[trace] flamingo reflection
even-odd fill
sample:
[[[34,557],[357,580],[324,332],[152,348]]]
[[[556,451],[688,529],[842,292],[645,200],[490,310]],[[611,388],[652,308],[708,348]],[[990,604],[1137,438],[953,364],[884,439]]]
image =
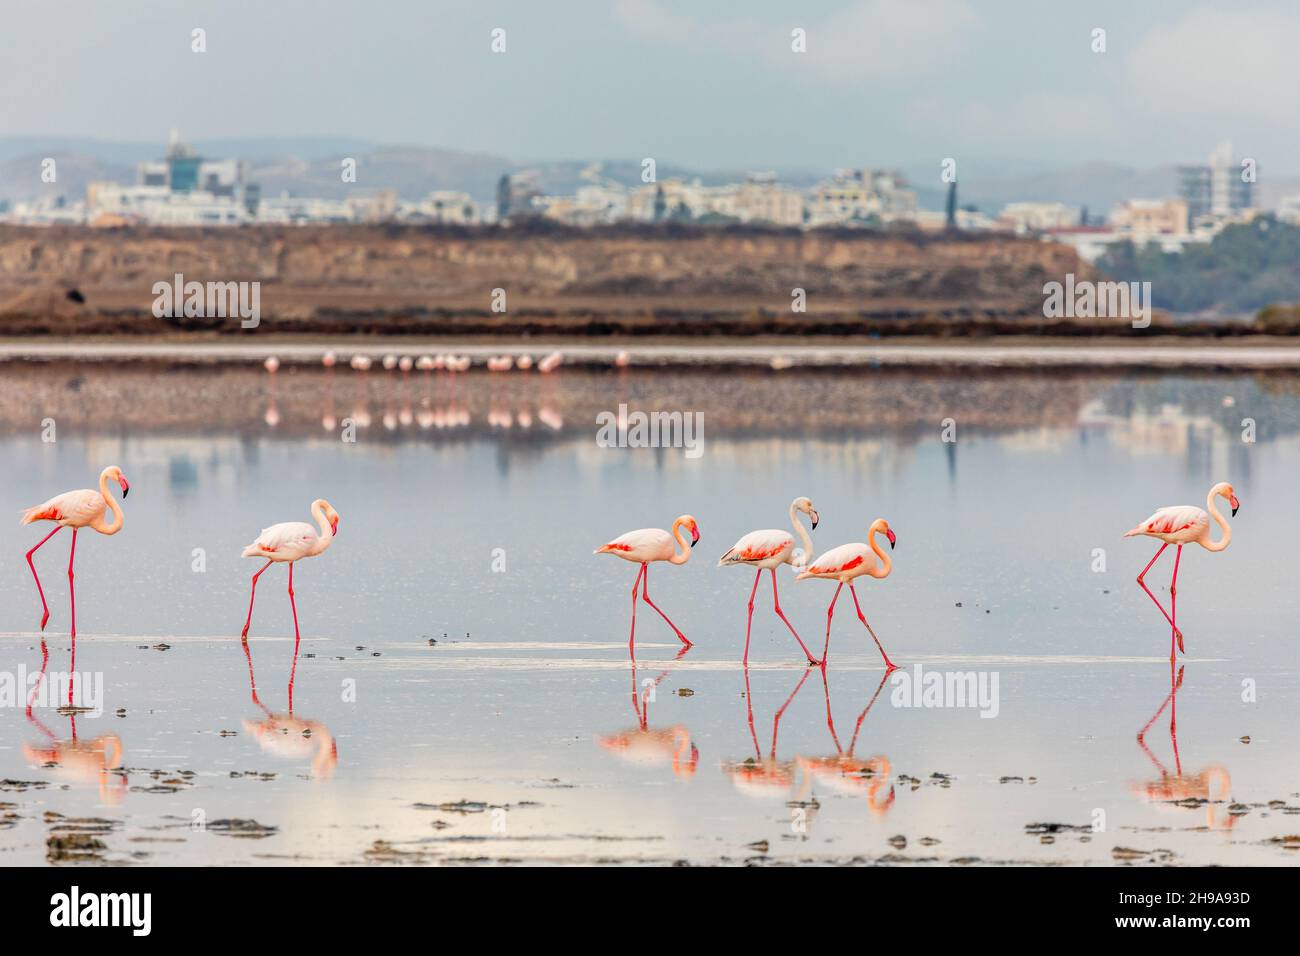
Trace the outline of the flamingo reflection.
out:
[[[68,716],[70,727],[70,738],[60,740],[34,713],[34,705],[45,681],[49,655],[46,643],[41,639],[42,661],[39,676],[26,702],[26,717],[48,740],[43,744],[24,744],[23,749],[24,756],[31,766],[54,771],[53,776],[75,784],[96,783],[101,799],[107,804],[116,805],[121,803],[127,791],[127,773],[121,769],[123,748],[120,738],[111,732],[86,741],[78,736],[76,724],[77,708],[60,708],[59,713]]]
[[[652,728],[648,722],[648,705],[654,698],[656,689],[669,672],[667,668],[653,678],[645,678],[643,685],[638,683],[636,662],[634,658],[631,663],[632,688],[631,697],[638,724],[636,728],[597,737],[599,746],[631,763],[656,766],[670,763],[674,776],[691,778],[698,768],[699,752],[687,728],[680,724],[664,728]],[[681,657],[689,649],[683,647],[676,657]]]
[[[771,745],[768,754],[764,756],[756,733],[748,666],[743,666],[748,725],[754,749],[754,756],[744,760],[724,763],[722,769],[736,787],[749,795],[761,797],[781,797],[791,790],[795,781],[796,761],[792,759],[783,761],[777,758],[777,745],[781,719],[811,674],[811,670],[804,670],[797,684],[773,717]]]
[[[319,721],[297,717],[294,713],[294,690],[299,649],[295,644],[288,686],[288,713],[275,713],[262,702],[258,693],[249,643],[245,639],[242,643],[247,661],[252,702],[266,715],[262,719],[242,721],[243,728],[256,739],[263,750],[278,757],[291,760],[299,760],[310,757],[314,779],[325,779],[331,775],[338,762],[337,743],[325,725]]]
[[[858,717],[847,750],[843,747],[835,729],[826,672],[821,671],[825,695],[827,724],[836,751],[834,755],[823,757],[798,757],[798,766],[804,776],[805,788],[810,788],[813,780],[839,792],[853,795],[864,794],[872,815],[883,816],[895,802],[895,791],[892,782],[892,768],[888,757],[881,755],[864,758],[855,756],[855,751],[865,719],[880,696],[890,674],[884,674],[872,697]]]
[[[1183,684],[1184,670],[1180,665],[1176,677],[1171,665],[1171,688],[1157,711],[1138,732],[1137,741],[1141,749],[1158,771],[1159,776],[1151,780],[1133,784],[1132,789],[1142,800],[1162,808],[1183,808],[1183,801],[1195,801],[1197,806],[1204,805],[1206,813],[1206,825],[1211,829],[1230,829],[1236,825],[1237,818],[1225,810],[1230,801],[1231,781],[1227,769],[1217,764],[1207,767],[1194,775],[1184,774],[1178,747],[1176,720],[1176,697]],[[1145,741],[1145,734],[1161,716],[1167,707],[1170,712],[1169,733],[1174,764],[1173,773],[1156,757]]]

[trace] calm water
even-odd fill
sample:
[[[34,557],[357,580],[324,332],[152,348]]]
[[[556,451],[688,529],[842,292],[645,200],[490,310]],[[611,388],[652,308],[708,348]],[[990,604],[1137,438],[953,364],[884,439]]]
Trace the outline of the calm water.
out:
[[[1293,631],[1300,601],[1291,576],[1300,409],[1295,379],[1213,375],[1148,378],[901,374],[658,377],[646,372],[617,382],[567,371],[551,381],[464,379],[453,425],[421,426],[421,413],[448,408],[441,391],[384,394],[380,375],[358,393],[345,377],[328,385],[340,417],[363,406],[373,419],[352,444],[321,427],[324,381],[280,382],[273,427],[265,423],[270,391],[260,377],[226,396],[207,374],[169,372],[162,397],[99,370],[76,388],[121,405],[118,427],[60,405],[58,441],[40,441],[41,405],[7,393],[5,506],[12,514],[61,490],[91,485],[104,464],[119,463],[132,481],[122,535],[78,537],[78,672],[102,675],[102,715],[0,701],[0,862],[42,863],[73,835],[94,862],[823,861],[1288,863],[1295,859],[1300,808],[1300,668]],[[899,665],[997,678],[996,717],[970,707],[902,707],[847,599],[837,608],[827,678],[808,668],[760,588],[748,674],[739,666],[751,572],[713,566],[744,531],[783,526],[794,496],[810,495],[821,514],[816,549],[862,539],[871,520],[884,515],[899,536],[893,575],[857,586],[866,614]],[[1133,580],[1156,546],[1119,535],[1161,504],[1200,503],[1216,480],[1232,480],[1243,505],[1226,553],[1184,552],[1177,608],[1187,647],[1171,739],[1169,628]],[[334,547],[294,572],[302,641],[296,665],[283,567],[262,577],[247,658],[239,639],[254,563],[237,555],[265,524],[307,518],[312,498],[327,496],[343,517]],[[626,648],[632,565],[590,551],[624,529],[667,525],[685,511],[699,518],[703,539],[688,565],[652,568],[652,597],[697,644],[681,658],[668,628],[642,603],[635,670]],[[41,670],[40,605],[22,555],[41,535],[9,522],[0,545],[0,668],[12,682]],[[597,447],[591,411],[624,400],[637,406],[703,410],[705,452]],[[37,554],[50,608],[48,671],[67,670],[67,531]],[[811,647],[820,647],[832,584],[800,581],[778,575],[784,609]],[[1171,551],[1147,580],[1166,603]],[[205,424],[167,412],[210,406]],[[956,419],[957,442],[941,442],[941,419]],[[1242,442],[1241,419],[1255,418],[1258,442]],[[139,402],[163,403],[154,428]]]

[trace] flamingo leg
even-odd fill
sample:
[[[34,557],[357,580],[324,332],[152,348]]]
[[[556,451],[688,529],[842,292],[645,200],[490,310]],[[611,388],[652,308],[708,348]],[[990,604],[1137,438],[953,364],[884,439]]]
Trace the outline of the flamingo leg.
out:
[[[752,623],[752,618],[754,607],[756,593],[759,581],[761,577],[761,568],[756,570],[756,575],[748,604],[748,610],[745,647],[741,665],[747,665]]]
[[[1168,543],[1164,543],[1141,573],[1137,576],[1137,582],[1140,586],[1147,594],[1160,610],[1166,621],[1170,623],[1172,627],[1176,627],[1170,615],[1163,607],[1156,596],[1147,587],[1144,580],[1145,575],[1168,546]],[[1181,634],[1177,635],[1181,640]]]
[[[1170,621],[1172,630],[1171,637],[1171,667],[1175,660],[1174,645],[1176,640],[1178,650],[1184,652],[1184,644],[1182,635],[1176,625],[1176,585],[1180,559],[1183,546],[1178,544],[1170,589],[1171,598]]]
[[[881,643],[863,614],[857,599],[855,590],[851,582],[849,585],[857,614],[859,618],[871,635],[883,658],[887,666],[887,673],[897,668],[890,660]]]
[[[779,598],[777,590],[777,583],[775,569],[769,569],[771,573],[771,578],[773,587],[774,603],[775,610],[777,614],[785,624],[795,638],[805,655],[810,665],[818,665],[820,662],[814,658],[808,650],[806,646],[784,614],[779,603]]]
[[[246,640],[251,622],[251,617],[255,595],[256,586],[260,575],[274,562],[268,558],[267,564],[260,570],[253,575],[248,614],[241,636],[242,639]]]
[[[76,617],[73,562],[75,558],[75,551],[78,529],[73,527],[68,569],[69,591],[71,614],[71,654],[68,693],[68,704],[72,704],[75,679],[76,657]]]
[[[253,663],[251,657],[251,651],[248,643],[245,639],[242,644],[248,663],[251,695],[253,703],[258,707],[271,716],[271,712],[260,700],[256,687]]]
[[[780,722],[788,708],[808,678],[810,671],[805,670],[802,676],[789,696],[779,709],[774,713],[771,752],[771,759],[776,760],[777,744]]]
[[[34,547],[26,553],[26,558],[35,580],[43,607],[43,616],[41,621],[40,628],[43,632],[49,617],[49,612],[38,575],[34,566],[33,559],[34,553],[61,529],[63,525],[58,525]]]
[[[642,579],[646,572],[647,565],[643,562],[635,579],[632,591],[631,626],[629,641],[629,650],[633,661],[635,660],[634,637],[635,639],[636,608],[638,595],[638,589]]]
[[[684,646],[688,648],[693,645],[686,637],[667,616],[650,598],[648,592],[648,564],[646,564],[644,574],[644,584],[642,596],[646,603],[656,610],[675,633]]]
[[[828,659],[829,642],[834,608],[843,586],[842,580],[838,585],[836,591],[828,608],[827,617],[826,639],[822,658],[821,667],[825,669]]]
[[[293,572],[294,562],[289,562],[288,595],[290,600],[295,628],[295,652],[294,665],[296,668],[296,661],[300,637],[299,636],[299,628],[294,597],[293,582]]]

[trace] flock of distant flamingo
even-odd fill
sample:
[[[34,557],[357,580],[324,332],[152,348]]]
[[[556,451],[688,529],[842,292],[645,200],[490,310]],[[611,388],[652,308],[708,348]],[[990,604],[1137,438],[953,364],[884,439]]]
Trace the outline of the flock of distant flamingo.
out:
[[[757,570],[749,599],[743,662],[747,664],[756,592],[764,570],[771,575],[774,610],[790,631],[810,665],[827,666],[833,610],[846,583],[858,617],[876,645],[888,673],[896,668],[863,612],[853,582],[863,576],[881,580],[891,575],[891,555],[881,547],[877,537],[884,536],[892,552],[898,539],[885,518],[877,518],[867,529],[866,541],[840,545],[807,562],[813,544],[798,515],[807,515],[814,530],[821,517],[808,497],[794,498],[788,511],[793,533],[768,528],[743,535],[720,559],[719,566],[743,565]],[[1234,517],[1241,506],[1230,483],[1220,481],[1209,490],[1205,509],[1189,505],[1162,507],[1123,536],[1148,536],[1162,541],[1161,548],[1137,576],[1137,582],[1157,606],[1171,627],[1170,665],[1185,645],[1176,614],[1177,577],[1183,546],[1194,543],[1213,553],[1225,550],[1231,541],[1231,527],[1216,506],[1216,498],[1226,500]],[[104,468],[97,488],[67,491],[22,512],[22,525],[48,521],[56,526],[25,554],[42,604],[41,631],[51,616],[34,562],[35,553],[64,527],[72,529],[68,568],[72,668],[75,672],[76,626],[74,567],[78,531],[87,528],[110,537],[122,530],[126,518],[122,506],[110,493],[109,482],[118,483],[124,500],[131,488],[119,465]],[[630,651],[635,658],[636,611],[638,595],[666,621],[686,651],[693,643],[649,597],[648,571],[651,563],[686,564],[700,537],[699,521],[689,514],[676,518],[670,531],[654,528],[630,531],[594,549],[596,554],[610,554],[639,566],[632,588]],[[324,498],[313,501],[309,510],[317,525],[289,521],[264,528],[241,556],[267,559],[252,577],[248,613],[240,638],[247,640],[259,577],[274,563],[288,564],[288,594],[293,614],[296,641],[300,640],[293,584],[294,564],[325,552],[338,534],[340,515]],[[780,607],[775,569],[784,564],[792,564],[800,580],[813,578],[838,582],[827,611],[826,636],[821,659],[814,657]],[[1146,575],[1170,544],[1176,546],[1168,612],[1145,584]],[[1212,539],[1211,520],[1223,531],[1218,541]],[[795,549],[796,537],[804,548]]]

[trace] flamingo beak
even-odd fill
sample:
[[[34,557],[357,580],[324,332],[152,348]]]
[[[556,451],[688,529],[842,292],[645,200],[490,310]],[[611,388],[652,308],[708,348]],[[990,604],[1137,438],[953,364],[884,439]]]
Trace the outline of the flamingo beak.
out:
[[[811,521],[811,528],[815,530],[817,528],[819,521],[819,513],[815,510],[810,511]]]
[[[1235,516],[1240,506],[1238,499],[1235,495],[1230,495],[1230,503],[1232,516]]]
[[[895,549],[896,543],[896,536],[891,528],[886,530],[886,535],[889,541],[891,550]]]
[[[122,496],[125,500],[129,492],[129,484],[124,476],[119,476],[117,479],[122,490]]]
[[[331,531],[332,535],[337,535],[337,531],[339,522],[339,518],[335,516],[330,519]]]
[[[692,525],[691,531],[692,535],[692,541],[691,546],[693,549],[700,539],[700,535],[698,525]]]

